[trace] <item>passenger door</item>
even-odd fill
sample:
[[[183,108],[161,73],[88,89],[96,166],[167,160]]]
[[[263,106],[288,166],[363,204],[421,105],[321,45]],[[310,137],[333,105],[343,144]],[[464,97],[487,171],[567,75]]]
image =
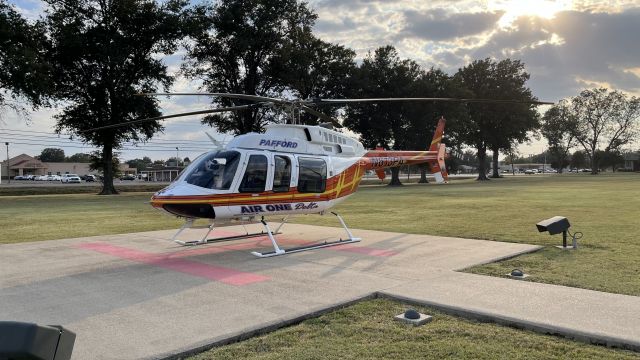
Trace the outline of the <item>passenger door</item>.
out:
[[[297,175],[297,171],[294,171],[295,165],[295,160],[293,156],[285,154],[273,154],[271,158],[271,167],[273,168],[271,180],[271,190],[268,197],[269,203],[274,205],[273,207],[269,207],[270,212],[281,213],[289,211],[291,206],[290,204],[293,200],[293,191]]]
[[[247,203],[263,204],[267,201],[267,192],[270,188],[267,188],[269,176],[269,159],[265,154],[259,153],[248,153],[246,160],[246,164],[242,178],[238,187],[238,192],[241,194],[240,199]]]

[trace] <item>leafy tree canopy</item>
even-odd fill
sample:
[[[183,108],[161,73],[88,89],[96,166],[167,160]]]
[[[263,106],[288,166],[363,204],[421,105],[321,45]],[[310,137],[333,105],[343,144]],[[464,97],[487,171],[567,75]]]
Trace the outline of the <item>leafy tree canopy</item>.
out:
[[[56,96],[64,106],[62,112],[56,115],[58,132],[65,130],[102,149],[104,178],[103,194],[116,193],[113,183],[112,153],[125,141],[144,141],[163,128],[158,122],[147,122],[96,131],[86,131],[94,128],[159,115],[156,100],[135,94],[143,92],[155,92],[158,86],[167,89],[174,80],[161,60],[159,54],[170,54],[176,51],[179,41],[189,34],[192,22],[198,22],[197,12],[191,13],[185,10],[187,0],[170,0],[159,3],[149,0],[120,0],[116,1],[76,0],[61,1],[46,0],[51,5],[46,15],[46,25],[52,48],[48,56],[53,65],[52,80]]]
[[[206,19],[194,43],[188,47],[188,60],[183,66],[184,73],[188,76],[202,81],[204,89],[211,92],[223,92],[282,97],[342,96],[345,89],[345,81],[354,65],[355,53],[351,50],[319,40],[312,33],[312,27],[317,17],[304,2],[296,0],[223,0],[206,9]],[[289,112],[267,107],[257,107],[245,110],[206,116],[203,122],[215,126],[219,131],[241,134],[253,131],[260,132],[268,122],[282,121],[281,116],[289,117]],[[218,107],[253,103],[246,101],[217,98],[212,101]],[[315,123],[316,119],[305,114],[301,121]]]
[[[576,144],[575,130],[577,125],[577,120],[570,110],[570,105],[567,101],[563,100],[551,107],[544,115],[541,130],[542,135],[546,138],[549,145],[549,151],[552,158],[552,165],[562,173],[562,169],[569,165],[570,161],[569,157],[570,151]]]
[[[65,160],[65,154],[63,149],[55,148],[44,148],[38,158],[39,160],[43,162],[64,162]]]
[[[640,124],[640,98],[629,96],[621,92],[604,88],[596,88],[582,91],[578,96],[571,98],[570,114],[575,120],[573,134],[589,159],[591,163],[592,174],[597,174],[599,166],[599,158],[595,156],[598,150],[614,153],[620,151],[621,147],[629,143],[637,137]]]
[[[66,158],[67,163],[68,162],[73,162],[86,163],[91,162],[91,155],[89,154],[81,153],[77,153],[75,154],[70,156]]]
[[[484,160],[487,148],[494,152],[494,176],[500,176],[497,172],[498,154],[499,150],[510,150],[514,143],[521,143],[529,139],[530,133],[540,127],[539,117],[534,104],[525,104],[468,103],[469,118],[460,129],[459,133],[461,141],[476,148],[479,161],[479,180],[487,180],[484,165]],[[455,75],[461,85],[468,91],[468,95],[473,98],[517,100],[522,101],[533,101],[537,100],[526,86],[530,76],[524,70],[524,65],[521,61],[508,59],[497,61],[488,58],[483,60],[477,60],[459,70]]]
[[[0,107],[6,106],[19,112],[27,111],[18,102],[9,100],[7,94],[14,100],[20,98],[21,102],[25,100],[35,107],[42,104],[49,89],[46,77],[49,67],[43,56],[46,44],[43,25],[39,22],[31,23],[22,17],[15,9],[4,0],[0,0]]]

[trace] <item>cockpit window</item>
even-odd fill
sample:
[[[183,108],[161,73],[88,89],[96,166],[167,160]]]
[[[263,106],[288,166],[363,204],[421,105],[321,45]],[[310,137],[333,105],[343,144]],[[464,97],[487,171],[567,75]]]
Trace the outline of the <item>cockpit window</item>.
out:
[[[194,161],[188,168],[184,170],[183,178],[187,183],[204,188],[219,190],[228,190],[232,184],[240,158],[240,154],[236,151],[217,151],[202,156]]]

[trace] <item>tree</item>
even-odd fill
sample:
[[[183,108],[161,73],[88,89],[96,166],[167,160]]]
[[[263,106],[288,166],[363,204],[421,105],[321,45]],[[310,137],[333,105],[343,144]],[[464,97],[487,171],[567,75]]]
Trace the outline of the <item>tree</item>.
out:
[[[150,158],[145,156],[142,160],[138,158],[126,161],[127,165],[129,166],[137,169],[137,173],[143,170],[153,163],[152,162]]]
[[[171,54],[177,49],[178,41],[189,34],[191,21],[198,22],[197,13],[191,14],[185,10],[187,0],[170,0],[160,3],[149,0],[120,0],[116,1],[76,0],[63,1],[47,0],[50,6],[45,19],[51,46],[48,57],[53,66],[52,81],[57,99],[62,101],[64,109],[56,116],[58,132],[69,131],[85,141],[101,148],[104,178],[101,194],[117,194],[114,184],[113,152],[125,141],[146,141],[163,128],[158,122],[152,121],[93,131],[96,128],[159,115],[157,102],[151,98],[135,95],[139,93],[156,92],[158,85],[167,90],[175,78],[167,74],[167,68],[159,58],[158,54]]]
[[[487,180],[485,162],[487,148],[493,152],[493,177],[499,177],[498,168],[499,150],[509,151],[515,143],[521,143],[528,140],[531,132],[539,128],[539,117],[534,104],[526,103],[537,100],[525,85],[530,76],[524,70],[524,64],[517,60],[507,59],[497,62],[488,58],[483,60],[477,60],[457,71],[456,76],[472,98],[501,99],[523,101],[519,104],[473,103],[468,104],[469,114],[469,120],[460,131],[461,140],[465,143],[476,148],[478,159],[479,180]]]
[[[355,52],[340,45],[335,45],[321,40],[315,37],[310,28],[305,26],[293,29],[290,37],[283,39],[283,46],[278,50],[275,56],[271,58],[269,67],[280,85],[285,88],[285,92],[290,92],[297,98],[303,99],[316,98],[340,98],[345,97],[355,68]],[[302,123],[311,124],[317,124],[317,117],[307,113],[302,113],[300,119]],[[326,107],[320,111],[334,116],[336,108]]]
[[[362,98],[415,97],[419,79],[423,76],[424,72],[416,62],[406,59],[401,61],[394,47],[386,46],[376,49],[373,54],[369,53],[360,66],[355,72],[352,84],[351,97]],[[381,147],[396,150],[403,150],[409,147],[409,134],[412,129],[406,103],[382,103],[370,103],[356,104],[348,107],[344,124],[349,129],[360,134],[364,146],[370,148]],[[399,167],[391,168],[392,176],[389,186],[402,185],[399,179]]]
[[[569,152],[576,144],[575,130],[577,126],[577,122],[575,117],[571,110],[569,101],[561,100],[560,102],[549,109],[544,115],[543,120],[543,124],[541,128],[542,135],[546,138],[549,145],[549,151],[552,157],[552,166],[557,169],[559,173],[570,163],[569,158]]]
[[[105,171],[104,156],[99,149],[90,153],[90,164],[89,166],[90,170],[98,171],[103,174],[102,177],[102,181],[104,182],[106,178],[104,175]],[[111,157],[111,162],[110,166],[114,178],[117,178],[121,176],[119,153],[113,153]]]
[[[183,66],[184,73],[188,76],[202,81],[203,88],[213,92],[224,92],[268,96],[280,94],[284,87],[280,78],[272,65],[278,62],[273,59],[280,54],[285,42],[290,40],[294,33],[309,32],[317,16],[303,3],[296,0],[223,0],[207,9],[205,22],[196,37],[194,43],[187,47],[187,61]],[[218,131],[239,134],[255,131],[262,131],[265,124],[275,118],[273,110],[263,107],[254,107],[246,110],[206,116],[203,122],[217,127]],[[221,106],[229,106],[235,104],[244,104],[248,102],[223,98],[215,98],[212,103]]]
[[[72,162],[87,163],[91,161],[91,155],[89,154],[81,153],[77,153],[65,159],[68,162]]]
[[[43,25],[39,22],[31,23],[25,19],[10,5],[4,0],[0,0],[0,108],[7,107],[19,113],[25,113],[26,109],[20,104],[26,101],[34,108],[42,105],[48,91],[47,75],[49,68],[43,54],[46,44]],[[9,96],[15,101],[7,99],[4,91],[8,91]]]
[[[57,148],[44,148],[38,158],[40,161],[45,162],[64,162],[65,160],[65,155],[64,150]]]
[[[581,145],[590,161],[590,166],[593,174],[597,174],[599,167],[599,158],[595,156],[598,150],[615,153],[620,151],[621,147],[631,142],[638,133],[638,124],[640,120],[640,99],[617,91],[610,91],[604,87],[582,91],[579,95],[571,99],[571,111],[576,120],[574,132],[577,142]]]
[[[572,169],[579,169],[584,168],[587,164],[586,156],[584,151],[576,151],[572,154],[571,158],[570,165]]]
[[[624,165],[625,160],[621,152],[616,150],[616,151],[596,151],[596,157],[599,163],[602,168],[611,168],[614,173],[620,165]]]
[[[450,149],[461,145],[457,138],[457,125],[465,122],[468,115],[465,106],[459,103],[443,102],[420,102],[405,102],[402,107],[407,113],[409,128],[407,132],[407,149],[417,149],[428,150],[431,144],[437,122],[444,115],[447,123],[443,141]],[[432,67],[418,78],[412,90],[413,97],[433,97],[454,98],[464,96],[460,86],[453,77],[449,76],[441,70]],[[427,183],[426,173],[429,167],[426,163],[418,165],[421,176],[419,183]]]

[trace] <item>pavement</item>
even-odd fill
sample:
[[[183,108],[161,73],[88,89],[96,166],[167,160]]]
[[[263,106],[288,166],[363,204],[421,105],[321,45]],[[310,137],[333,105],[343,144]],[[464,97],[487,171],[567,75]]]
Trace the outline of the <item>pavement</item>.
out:
[[[15,244],[0,245],[0,319],[63,325],[77,334],[73,359],[154,359],[171,357],[280,327],[366,297],[385,296],[433,306],[452,313],[570,337],[585,341],[640,350],[640,298],[566,287],[462,273],[457,270],[537,250],[533,245],[362,230],[353,230],[355,236],[362,237],[362,242],[259,260],[249,253],[253,250],[269,250],[270,242],[264,237],[182,248],[169,240],[173,234],[172,230]],[[279,237],[282,246],[291,246],[343,237],[343,229],[288,223]],[[215,231],[212,236],[229,236],[243,232],[241,227],[226,227]],[[205,230],[191,230],[180,237],[198,239]]]

